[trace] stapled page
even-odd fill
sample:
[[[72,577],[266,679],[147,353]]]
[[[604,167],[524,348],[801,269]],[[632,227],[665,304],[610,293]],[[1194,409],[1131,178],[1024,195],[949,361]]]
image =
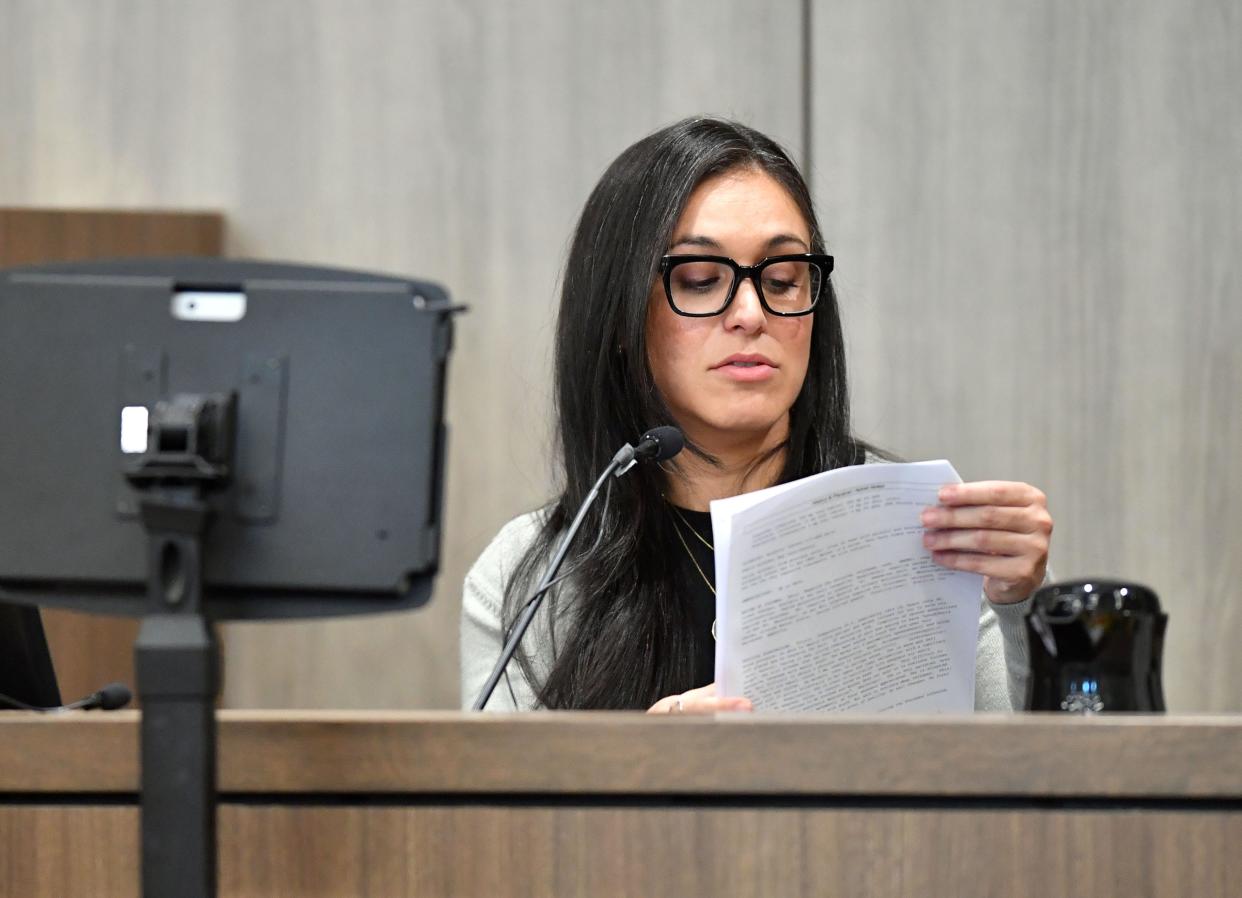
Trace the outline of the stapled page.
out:
[[[921,510],[936,503],[940,486],[962,482],[950,463],[944,460],[906,464],[874,464],[842,468],[765,490],[711,503],[716,559],[717,611],[716,681],[719,694],[747,696],[758,710],[805,711],[849,710],[971,711],[974,703],[974,673],[982,577],[937,566],[922,543]]]

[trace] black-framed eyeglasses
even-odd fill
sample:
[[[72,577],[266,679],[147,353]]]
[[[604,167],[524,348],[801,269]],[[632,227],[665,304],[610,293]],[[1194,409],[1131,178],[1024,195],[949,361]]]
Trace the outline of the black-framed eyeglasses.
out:
[[[743,278],[750,278],[764,310],[776,316],[793,317],[811,313],[822,295],[833,268],[833,256],[807,253],[769,257],[752,266],[740,265],[731,258],[711,255],[667,255],[662,258],[660,267],[666,298],[675,313],[688,317],[710,317],[723,313],[732,301]]]

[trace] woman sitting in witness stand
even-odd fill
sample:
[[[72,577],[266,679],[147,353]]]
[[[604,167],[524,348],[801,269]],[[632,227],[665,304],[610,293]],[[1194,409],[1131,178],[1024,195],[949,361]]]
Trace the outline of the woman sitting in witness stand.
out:
[[[615,450],[656,425],[674,423],[685,433],[687,449],[669,463],[637,466],[591,509],[561,571],[570,575],[550,592],[488,706],[492,709],[647,709],[654,713],[748,710],[746,697],[717,695],[714,682],[714,570],[709,502],[844,466],[881,460],[851,432],[843,338],[828,257],[804,179],[785,152],[767,136],[733,122],[696,117],[662,129],[626,149],[606,171],[582,211],[565,271],[555,342],[555,399],[563,477],[560,493],[546,508],[517,517],[502,529],[466,576],[462,614],[462,697],[469,708],[564,530]],[[984,575],[976,671],[977,710],[1020,708],[1027,670],[1024,621],[1030,595],[1044,578],[1052,523],[1042,492],[1021,482],[976,482],[944,487],[936,507],[923,512],[924,542],[940,566]]]

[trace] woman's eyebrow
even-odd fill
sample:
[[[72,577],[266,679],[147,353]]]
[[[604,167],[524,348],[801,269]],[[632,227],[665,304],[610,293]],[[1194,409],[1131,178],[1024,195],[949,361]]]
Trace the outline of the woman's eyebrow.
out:
[[[718,249],[722,248],[720,243],[712,238],[700,235],[690,235],[675,241],[672,245],[673,248],[684,245],[707,247],[707,248]]]
[[[676,240],[669,249],[681,246],[692,246],[703,247],[718,250],[722,249],[722,245],[716,240],[708,236],[691,234]],[[766,249],[771,249],[784,243],[795,243],[805,248],[809,251],[809,247],[805,240],[793,234],[779,234],[767,240]]]
[[[795,235],[789,234],[781,234],[770,239],[767,244],[767,248],[770,249],[784,243],[795,243],[805,248],[809,251],[809,247],[805,240]]]

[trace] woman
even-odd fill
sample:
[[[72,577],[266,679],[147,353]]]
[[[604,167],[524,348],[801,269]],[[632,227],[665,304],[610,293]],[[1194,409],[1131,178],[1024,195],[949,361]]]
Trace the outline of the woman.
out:
[[[715,695],[710,501],[847,465],[880,459],[851,433],[844,347],[830,266],[805,182],[786,154],[771,139],[736,123],[699,117],[679,122],[634,144],[610,166],[584,206],[566,266],[556,337],[556,406],[565,479],[559,496],[546,508],[510,521],[479,559],[466,578],[462,622],[462,694],[466,707],[478,692],[559,536],[616,449],[653,426],[673,422],[684,431],[688,448],[671,463],[637,466],[590,513],[561,573],[567,575],[545,602],[488,708],[644,708],[656,713],[749,710],[748,699]],[[1006,710],[1021,699],[1026,665],[1023,616],[1031,593],[1044,577],[1051,524],[1042,492],[1024,483],[984,482],[945,487],[938,506],[924,511],[925,544],[944,567],[985,575],[977,671],[976,708]]]

